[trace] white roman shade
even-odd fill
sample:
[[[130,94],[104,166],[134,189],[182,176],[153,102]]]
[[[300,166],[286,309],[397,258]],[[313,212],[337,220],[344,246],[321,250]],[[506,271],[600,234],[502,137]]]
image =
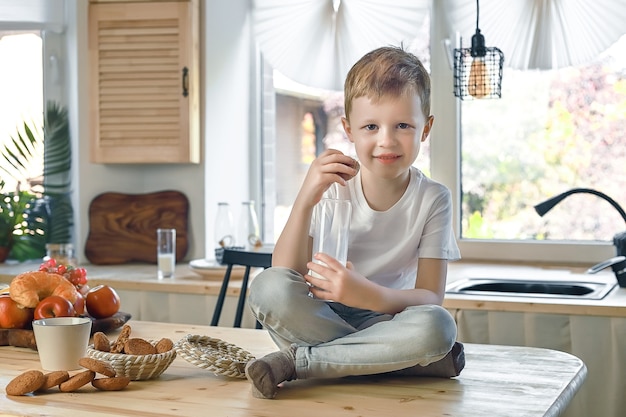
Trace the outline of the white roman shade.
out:
[[[503,51],[505,57],[504,66],[520,69],[552,69],[578,65],[594,59],[618,40],[626,31],[626,0],[616,0],[480,0],[480,29],[485,38],[487,46],[496,46]],[[476,2],[465,0],[443,0],[451,29],[461,34],[465,48],[469,45],[476,28]]]
[[[380,46],[408,44],[417,36],[423,20],[429,13],[431,0],[254,0],[254,33],[264,56],[272,67],[293,80],[305,85],[332,90],[342,90],[345,77],[352,65],[365,53]]]

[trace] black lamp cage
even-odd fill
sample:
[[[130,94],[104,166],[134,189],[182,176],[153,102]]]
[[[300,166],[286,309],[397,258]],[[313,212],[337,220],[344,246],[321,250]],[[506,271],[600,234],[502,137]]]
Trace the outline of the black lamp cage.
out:
[[[462,48],[462,39],[461,42],[461,48],[454,48],[454,94],[463,100],[468,99],[484,99],[501,98],[501,88],[503,69],[504,56],[501,50],[495,47],[485,47],[485,40],[478,27],[479,3],[477,0],[477,11],[476,32],[472,37],[471,48]]]

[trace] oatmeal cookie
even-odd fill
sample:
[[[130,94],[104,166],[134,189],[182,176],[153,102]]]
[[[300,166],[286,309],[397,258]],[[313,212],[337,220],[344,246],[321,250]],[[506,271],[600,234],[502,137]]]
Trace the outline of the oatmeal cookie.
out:
[[[93,380],[95,376],[95,372],[90,370],[85,370],[74,375],[64,382],[59,385],[60,391],[65,392],[72,392],[77,390],[83,386],[89,383]]]
[[[155,346],[157,354],[158,353],[164,353],[169,351],[174,348],[174,344],[172,340],[168,338],[161,338],[163,339],[159,340]]]
[[[36,370],[30,370],[19,375],[9,382],[6,387],[6,395],[19,396],[38,390],[44,384],[45,380],[44,374],[40,371]]]
[[[131,328],[128,324],[124,324],[121,331],[116,340],[111,347],[110,352],[113,353],[124,353],[124,346],[127,340],[130,338]]]
[[[116,377],[116,371],[110,363],[100,360],[88,357],[84,357],[79,360],[79,365],[87,369],[100,374],[104,375],[108,377]]]
[[[100,351],[106,352],[110,352],[111,348],[111,344],[110,341],[106,335],[102,332],[96,332],[93,336],[94,349]]]
[[[41,392],[47,390],[55,386],[57,386],[66,381],[70,378],[68,371],[62,370],[57,371],[53,371],[45,374],[44,376],[45,380],[43,385],[39,389],[35,390]]]
[[[92,385],[99,390],[106,391],[115,391],[124,389],[130,382],[130,377],[120,376],[119,377],[101,378],[94,379],[92,382]]]
[[[126,342],[124,346],[124,352],[128,354],[135,355],[141,355],[154,354],[157,352],[155,346],[149,342],[143,339],[139,338],[129,338]]]

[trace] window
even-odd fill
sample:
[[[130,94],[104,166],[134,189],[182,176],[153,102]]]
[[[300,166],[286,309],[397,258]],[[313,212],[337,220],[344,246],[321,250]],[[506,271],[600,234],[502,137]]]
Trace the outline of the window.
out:
[[[0,147],[4,148],[5,144],[14,149],[11,137],[25,136],[25,123],[33,132],[38,139],[43,139],[43,111],[46,100],[64,105],[64,65],[63,65],[65,37],[65,0],[34,0],[26,2],[13,2],[2,0],[0,5],[0,87]],[[26,158],[19,157],[26,167],[15,170],[4,158],[0,158],[0,179],[6,182],[1,192],[14,192],[19,187],[22,192],[39,191],[38,185],[42,184],[43,160],[43,146]],[[25,222],[20,222],[13,235],[21,235],[20,239],[15,240],[9,256],[16,260],[40,259],[44,250],[44,241],[37,224],[41,216],[33,215]],[[42,205],[34,205],[31,209],[43,209]]]
[[[42,39],[38,31],[0,31],[0,62],[4,62],[0,67],[0,119],[0,147],[10,143],[12,137],[16,137],[18,130],[23,136],[24,132],[23,127],[25,122],[32,127],[41,127],[43,114],[43,86],[42,63]],[[43,165],[43,154],[32,159],[32,165],[31,176],[40,175]],[[3,171],[1,177],[5,182],[4,191],[16,190],[17,182]]]
[[[506,81],[502,100],[464,102],[462,112],[462,141],[463,237],[472,238],[574,240],[605,240],[621,227],[623,220],[615,210],[604,210],[604,203],[596,197],[578,195],[563,201],[555,211],[561,214],[539,218],[531,206],[570,188],[589,187],[605,192],[618,201],[626,201],[626,190],[623,186],[626,151],[626,120],[626,78],[622,75],[626,69],[619,56],[626,56],[626,36],[596,61],[581,67],[541,72],[505,70]],[[493,123],[489,125],[481,122],[486,114],[493,115]],[[606,213],[600,219],[599,212]]]
[[[461,107],[461,240],[508,240],[556,242],[568,241],[575,244],[611,241],[614,234],[624,230],[624,220],[617,211],[602,199],[590,194],[575,194],[565,199],[542,218],[536,213],[533,206],[572,188],[590,188],[605,193],[619,203],[626,203],[626,94],[626,36],[588,65],[549,71],[518,71],[504,68],[502,100],[463,101]]]
[[[38,127],[43,126],[43,107],[45,101],[53,101],[65,105],[64,85],[66,81],[63,72],[65,29],[65,0],[33,0],[25,2],[2,0],[0,4],[0,78],[0,146],[4,145],[26,122],[29,126]],[[32,173],[42,173],[43,158],[32,158]],[[7,184],[4,190],[14,190],[17,184],[1,169],[2,178]]]

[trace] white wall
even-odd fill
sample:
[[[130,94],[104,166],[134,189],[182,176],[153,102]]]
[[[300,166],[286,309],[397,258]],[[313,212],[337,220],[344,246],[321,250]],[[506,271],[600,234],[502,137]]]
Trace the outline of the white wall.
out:
[[[89,163],[89,84],[87,30],[88,2],[83,0],[67,0],[68,30],[68,105],[70,113],[75,160],[75,206],[77,210],[76,239],[79,261],[86,261],[83,251],[88,233],[88,207],[93,198],[103,192],[144,193],[170,189],[178,190],[186,194],[190,201],[190,245],[186,259],[202,258],[214,251],[212,241],[215,210],[218,201],[228,201],[235,205],[249,198],[248,167],[248,146],[250,135],[250,115],[251,65],[249,17],[250,0],[218,1],[201,1],[202,30],[201,51],[201,83],[202,87],[201,106],[201,130],[204,158],[200,164],[152,165],[115,164],[103,165]]]

